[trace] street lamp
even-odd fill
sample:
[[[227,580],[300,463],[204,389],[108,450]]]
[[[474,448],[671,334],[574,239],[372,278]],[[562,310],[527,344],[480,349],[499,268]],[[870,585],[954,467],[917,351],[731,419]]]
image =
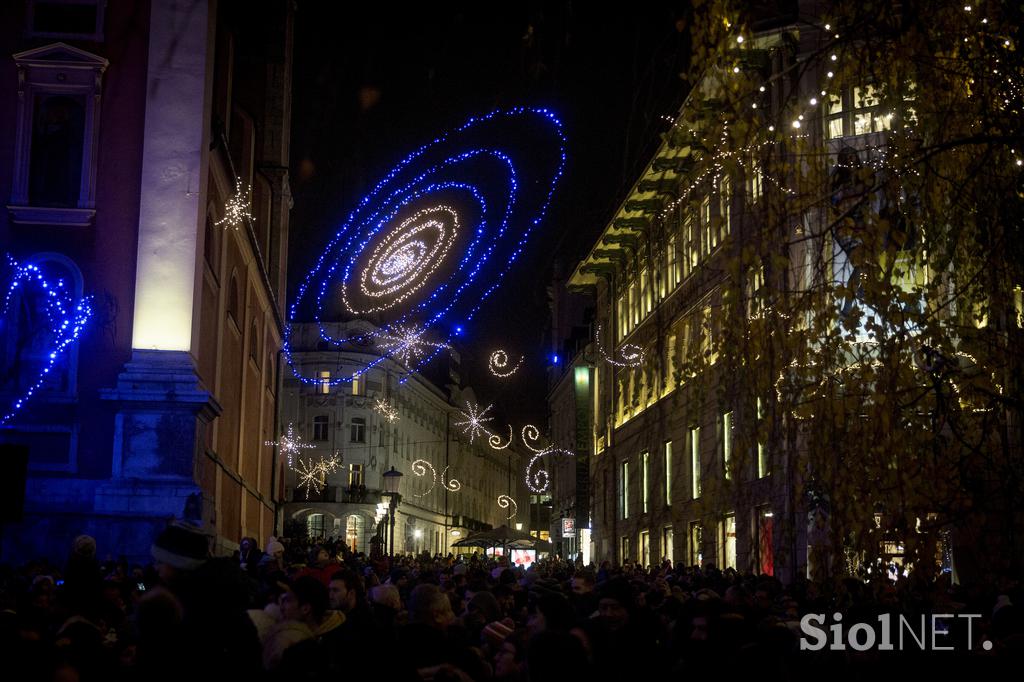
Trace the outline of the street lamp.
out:
[[[389,471],[383,473],[384,490],[384,494],[390,497],[389,512],[389,532],[390,540],[389,554],[392,559],[394,555],[394,538],[395,516],[396,508],[402,496],[398,493],[400,480],[403,475],[392,466]]]

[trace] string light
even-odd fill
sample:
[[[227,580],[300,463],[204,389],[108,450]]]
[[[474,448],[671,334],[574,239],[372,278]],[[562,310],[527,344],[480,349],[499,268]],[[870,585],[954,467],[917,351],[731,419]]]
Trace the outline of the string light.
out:
[[[424,339],[425,329],[414,326],[399,325],[390,333],[374,333],[373,335],[382,349],[388,352],[392,357],[405,366],[410,367],[414,364],[416,360],[428,354],[428,349],[449,349],[449,345],[442,343],[431,342]]]
[[[437,477],[436,472],[433,466],[428,460],[418,459],[412,462],[411,469],[414,475],[421,477],[425,476],[429,468],[431,476],[431,485],[424,493],[412,495],[419,498],[429,495],[432,491],[436,484]]]
[[[493,417],[486,417],[486,415],[493,407],[493,403],[481,411],[478,404],[471,404],[466,402],[466,411],[459,410],[466,420],[453,423],[457,426],[462,426],[464,434],[469,436],[469,441],[471,445],[475,438],[483,434],[490,435],[490,432],[482,425],[486,422],[493,421]]]
[[[242,183],[240,178],[236,178],[236,184],[235,193],[225,202],[224,217],[214,223],[217,226],[223,226],[237,230],[247,220],[252,220],[250,209],[251,202],[250,198],[251,188],[248,184]]]
[[[620,360],[606,354],[601,343],[601,326],[599,323],[596,328],[596,344],[601,355],[606,362],[615,366],[624,367],[638,367],[643,364],[645,357],[645,353],[642,348],[635,344],[628,343],[622,345],[618,352]]]
[[[462,486],[460,482],[455,478],[449,479],[446,478],[446,473],[449,467],[446,466],[441,475],[441,483],[444,488],[451,492],[458,492]]]
[[[510,520],[518,514],[518,506],[515,500],[504,494],[498,495],[497,502],[498,506],[503,509],[507,509],[511,508],[512,510],[511,514],[507,516],[507,520]]]
[[[399,411],[386,399],[377,399],[374,405],[374,409],[386,419],[389,423],[393,423],[399,419]]]
[[[301,449],[309,449],[315,447],[311,444],[305,443],[300,435],[296,433],[293,424],[290,422],[285,432],[277,441],[265,441],[265,445],[278,447],[280,452],[287,456],[287,463],[290,469],[293,465],[294,457],[301,453]]]
[[[419,148],[398,164],[356,205],[300,286],[284,327],[284,354],[296,378],[307,384],[321,384],[320,377],[304,375],[302,365],[294,361],[291,345],[292,325],[300,319],[316,321],[321,341],[341,347],[349,339],[332,337],[328,299],[339,295],[346,309],[358,315],[372,310],[392,316],[381,323],[385,336],[400,336],[397,329],[419,319],[416,328],[441,336],[438,342],[408,356],[409,370],[415,371],[448,346],[461,329],[472,320],[523,251],[534,229],[543,222],[566,161],[562,124],[550,110],[520,107],[471,118],[458,128]],[[348,376],[328,379],[330,386],[352,380]],[[380,363],[380,358],[368,364],[367,370]]]
[[[41,350],[45,353],[45,357],[26,391],[14,400],[0,420],[0,427],[5,426],[42,385],[63,354],[78,338],[92,315],[91,298],[87,297],[75,300],[73,292],[69,291],[63,279],[48,280],[39,266],[32,264],[21,265],[8,255],[9,283],[5,297],[0,322],[18,314],[14,303],[28,303],[32,295],[41,309],[38,319],[46,319],[50,328],[45,330],[47,337]],[[32,339],[26,339],[34,349],[41,340],[39,330],[25,330],[35,332]],[[10,320],[7,328],[16,334],[18,322]],[[32,368],[27,365],[15,369],[20,373],[27,367],[30,374]]]
[[[500,450],[507,449],[511,444],[514,438],[512,426],[508,424],[509,433],[508,440],[502,445],[501,438],[498,434],[490,434],[488,438],[488,443],[491,448],[495,450]]]
[[[509,357],[506,351],[502,349],[498,349],[490,355],[488,366],[491,373],[495,376],[501,378],[506,378],[511,376],[518,370],[525,358],[523,355],[512,369],[508,369]]]
[[[297,487],[304,487],[306,492],[306,499],[309,499],[311,492],[318,495],[326,485],[326,477],[340,466],[340,462],[338,456],[332,456],[326,459],[321,457],[315,462],[311,459],[299,459],[298,466],[293,468],[299,475],[299,482]]]
[[[546,492],[550,484],[550,475],[548,471],[539,467],[535,472],[531,473],[536,465],[547,455],[560,454],[575,456],[573,452],[550,445],[538,447],[530,443],[538,443],[540,439],[540,431],[535,425],[527,424],[521,429],[521,438],[525,447],[535,453],[528,463],[525,472],[526,487],[534,493],[539,494]]]

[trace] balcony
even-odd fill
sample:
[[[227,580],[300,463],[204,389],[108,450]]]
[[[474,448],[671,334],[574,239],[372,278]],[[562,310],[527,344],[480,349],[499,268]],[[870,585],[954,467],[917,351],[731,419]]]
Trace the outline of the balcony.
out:
[[[379,491],[364,488],[354,488],[347,486],[327,486],[319,494],[311,491],[307,498],[305,488],[293,488],[289,501],[297,503],[338,503],[375,505],[382,501],[382,497]]]

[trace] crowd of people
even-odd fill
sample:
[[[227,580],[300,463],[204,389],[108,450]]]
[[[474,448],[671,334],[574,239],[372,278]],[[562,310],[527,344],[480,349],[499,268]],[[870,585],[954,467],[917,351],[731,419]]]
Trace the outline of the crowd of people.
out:
[[[501,557],[424,555],[389,558],[353,554],[343,542],[270,538],[263,550],[254,538],[244,538],[233,557],[210,558],[207,538],[196,528],[173,522],[155,538],[148,565],[99,559],[102,550],[89,535],[76,538],[63,567],[37,561],[15,568],[3,565],[0,577],[0,647],[6,679],[69,682],[97,680],[328,680],[359,679],[522,682],[582,680],[679,679],[696,675],[764,680],[893,678],[941,673],[998,671],[1024,649],[1021,583],[1009,579],[971,586],[949,584],[948,575],[926,580],[911,575],[896,582],[842,578],[821,585],[802,580],[786,585],[771,576],[693,566],[584,565],[553,558],[539,560],[526,569],[507,565]],[[898,614],[913,622],[925,615],[947,625],[926,650],[802,650],[800,619],[809,613],[840,614],[844,627],[863,622],[877,629],[879,614]]]

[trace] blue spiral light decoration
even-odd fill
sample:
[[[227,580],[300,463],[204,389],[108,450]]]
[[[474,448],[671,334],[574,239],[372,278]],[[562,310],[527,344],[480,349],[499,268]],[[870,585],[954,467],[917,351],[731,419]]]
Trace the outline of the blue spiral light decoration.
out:
[[[13,356],[6,356],[2,373],[7,379],[28,377],[27,387],[15,380],[13,390],[3,390],[14,395],[10,404],[0,407],[0,428],[7,427],[14,416],[32,397],[41,386],[60,358],[79,337],[92,314],[89,297],[76,299],[63,279],[48,279],[41,268],[34,264],[20,264],[8,255],[6,261],[6,290],[0,315],[0,340],[6,348],[17,349]]]
[[[369,336],[412,372],[449,347],[454,337],[461,335],[525,247],[533,231],[543,220],[566,162],[565,139],[559,119],[547,109],[515,108],[472,118],[458,128],[421,147],[395,166],[353,210],[304,280],[290,309],[283,350],[295,376],[308,384],[333,385],[351,381],[351,377],[304,376],[292,358],[290,325],[302,321],[316,321],[321,340],[336,346],[353,339],[333,337],[324,322],[372,316],[380,329]]]

